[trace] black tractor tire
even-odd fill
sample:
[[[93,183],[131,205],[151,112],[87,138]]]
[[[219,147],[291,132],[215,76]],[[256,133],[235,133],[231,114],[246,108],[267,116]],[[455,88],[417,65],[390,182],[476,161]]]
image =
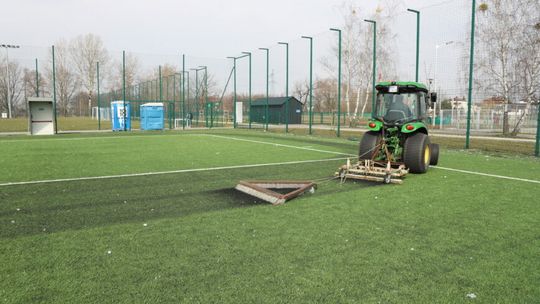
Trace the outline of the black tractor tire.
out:
[[[439,152],[439,145],[437,144],[430,144],[431,155],[430,164],[431,165],[435,166],[438,164]]]
[[[403,158],[405,164],[409,169],[411,173],[425,173],[429,167],[431,155],[429,138],[425,133],[417,132],[407,138],[404,145]]]
[[[378,152],[378,148],[377,150],[376,147],[379,143],[381,139],[381,135],[379,132],[371,131],[367,131],[363,136],[360,142],[359,147],[359,160],[371,159],[373,155],[373,154]]]

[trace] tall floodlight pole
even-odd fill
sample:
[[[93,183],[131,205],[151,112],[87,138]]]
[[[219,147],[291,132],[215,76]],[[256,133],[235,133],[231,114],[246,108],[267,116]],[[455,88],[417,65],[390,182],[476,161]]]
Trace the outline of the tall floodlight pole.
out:
[[[99,66],[99,62],[100,61],[96,62],[96,69],[97,77],[96,75],[97,91],[97,107],[98,125],[98,130],[101,130],[101,124],[100,105],[100,85]]]
[[[267,48],[258,48],[266,52],[266,96],[265,115],[265,130],[268,131],[269,117],[268,118],[269,110],[268,112],[269,104],[269,49]]]
[[[337,112],[338,110],[337,117],[338,115],[337,133],[337,137],[340,137],[341,112],[341,71],[342,43],[342,33],[340,29],[334,28],[329,29],[338,33],[338,107]]]
[[[372,116],[373,117],[375,110],[375,103],[376,95],[375,91],[376,79],[376,48],[377,28],[376,24],[377,25],[376,21],[366,19],[363,21],[373,24],[373,47],[372,53],[373,51],[372,68],[372,104],[371,108]]]
[[[285,90],[286,102],[285,117],[286,129],[286,133],[288,133],[289,117],[289,44],[286,42],[278,42],[278,44],[283,45],[285,45],[286,49],[286,83]]]
[[[309,78],[310,80],[309,89],[309,134],[312,135],[313,112],[313,107],[312,103],[313,95],[313,38],[308,36],[300,36],[302,37],[300,38],[309,39],[310,45],[310,63]]]
[[[411,9],[407,9],[407,11],[411,12],[416,14],[417,23],[416,38],[416,58],[415,81],[418,82],[419,78],[419,56],[420,36],[420,12],[417,10]]]
[[[236,63],[237,57],[233,57],[229,56],[228,59],[233,59],[233,128],[236,128],[237,124],[236,106],[237,102],[237,93],[236,89],[237,87],[236,68]]]
[[[470,123],[471,117],[472,97],[473,75],[474,53],[474,49],[475,27],[475,18],[476,4],[476,0],[472,0],[471,19],[471,27],[470,50],[469,74],[468,88],[468,92],[467,113],[467,123],[466,138],[465,149],[469,149],[470,143]]]
[[[12,118],[11,97],[10,79],[9,66],[9,49],[12,48],[17,49],[21,47],[18,45],[0,44],[0,48],[5,48],[6,52],[6,69],[7,89],[7,93],[8,113],[8,118]]]
[[[249,64],[249,102],[249,129],[251,129],[251,112],[252,92],[252,53],[250,52],[241,52],[244,54],[248,56]]]

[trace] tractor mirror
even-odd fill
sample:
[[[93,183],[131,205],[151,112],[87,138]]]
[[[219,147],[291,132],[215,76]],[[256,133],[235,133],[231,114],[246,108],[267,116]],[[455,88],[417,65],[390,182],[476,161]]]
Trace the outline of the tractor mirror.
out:
[[[431,102],[435,103],[437,100],[437,93],[435,92],[431,92],[430,99],[431,97]]]

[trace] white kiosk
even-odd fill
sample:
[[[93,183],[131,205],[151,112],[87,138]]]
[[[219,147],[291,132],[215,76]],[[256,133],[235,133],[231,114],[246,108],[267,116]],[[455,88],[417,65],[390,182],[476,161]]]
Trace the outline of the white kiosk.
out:
[[[51,135],[55,134],[56,127],[56,123],[55,116],[53,110],[53,98],[32,97],[28,97],[28,103],[29,131],[30,135]]]

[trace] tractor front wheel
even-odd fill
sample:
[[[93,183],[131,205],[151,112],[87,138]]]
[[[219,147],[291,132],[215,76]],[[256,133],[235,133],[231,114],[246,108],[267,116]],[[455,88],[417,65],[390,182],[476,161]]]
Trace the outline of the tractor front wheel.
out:
[[[431,159],[431,148],[428,135],[418,132],[411,136],[406,139],[404,146],[403,158],[405,165],[409,168],[412,173],[425,173],[429,166]]]
[[[374,154],[378,152],[377,144],[378,146],[379,144],[381,139],[381,135],[379,132],[371,131],[367,131],[363,136],[360,142],[359,147],[359,160],[371,159],[373,155]]]

